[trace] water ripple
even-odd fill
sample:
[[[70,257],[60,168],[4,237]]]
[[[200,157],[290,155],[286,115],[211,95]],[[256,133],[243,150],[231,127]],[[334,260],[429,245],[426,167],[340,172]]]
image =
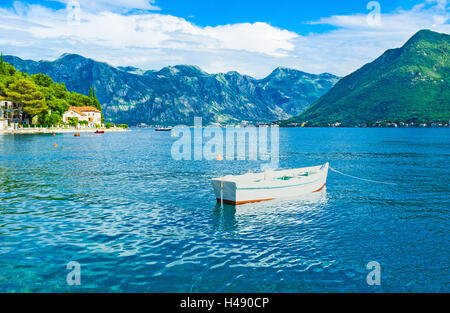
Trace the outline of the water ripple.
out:
[[[55,136],[0,136],[0,291],[13,292],[243,292],[295,292],[450,291],[450,270],[448,261],[450,190],[444,179],[450,174],[447,164],[450,148],[449,130],[439,129],[424,133],[413,129],[407,131],[347,129],[281,129],[281,165],[286,168],[319,164],[328,161],[343,172],[371,179],[398,182],[397,187],[368,184],[330,173],[327,189],[320,193],[300,198],[221,208],[214,200],[209,179],[223,173],[241,173],[243,168],[257,171],[261,163],[245,161],[221,162],[175,161],[170,158],[171,140],[164,134],[146,131],[77,138],[67,135]],[[374,259],[383,265],[382,286],[375,288],[366,285],[366,264]],[[66,264],[74,259],[82,265],[82,286],[76,287],[66,285]]]

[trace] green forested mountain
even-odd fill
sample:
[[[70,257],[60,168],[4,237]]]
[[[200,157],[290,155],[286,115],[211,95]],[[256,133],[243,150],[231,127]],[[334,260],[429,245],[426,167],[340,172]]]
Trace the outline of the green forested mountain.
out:
[[[354,126],[362,123],[389,122],[447,122],[450,117],[450,36],[426,30],[422,30],[415,34],[403,47],[386,51],[382,56],[353,73],[342,79],[327,93],[302,114],[286,122],[308,122],[308,126],[325,126],[336,123],[340,123],[344,126]]]
[[[23,104],[24,110],[31,118],[38,117],[38,124],[55,125],[62,123],[62,114],[71,106],[92,106],[101,110],[101,106],[95,95],[95,90],[88,87],[89,92],[89,96],[73,92],[69,92],[64,84],[53,82],[52,78],[46,75],[39,73],[31,75],[19,71],[13,66],[5,62],[2,54],[0,62],[0,97],[4,99]]]
[[[95,87],[97,96],[102,104],[106,120],[134,125],[139,123],[156,124],[191,124],[194,116],[202,116],[205,122],[235,123],[245,120],[255,122],[269,122],[289,118],[300,113],[332,87],[340,78],[330,74],[315,75],[285,68],[278,68],[266,78],[260,80],[234,72],[222,74],[208,74],[196,66],[182,65],[164,68],[159,71],[145,71],[132,67],[116,67],[72,54],[66,54],[54,61],[30,61],[7,55],[5,59],[19,69],[30,74],[41,73],[49,75],[57,82],[65,84],[69,90],[84,93],[91,86]]]

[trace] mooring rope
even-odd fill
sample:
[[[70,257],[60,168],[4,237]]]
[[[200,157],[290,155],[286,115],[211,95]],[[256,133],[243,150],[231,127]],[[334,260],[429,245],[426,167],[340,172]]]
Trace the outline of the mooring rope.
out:
[[[384,182],[378,181],[362,178],[347,174],[341,172],[331,167],[329,167],[330,170],[341,175],[345,176],[359,180],[380,184],[391,185],[397,185],[396,183]]]

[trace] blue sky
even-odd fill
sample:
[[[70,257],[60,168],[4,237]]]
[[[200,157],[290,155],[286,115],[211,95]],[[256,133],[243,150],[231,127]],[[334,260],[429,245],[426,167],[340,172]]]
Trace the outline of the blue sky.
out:
[[[450,13],[448,0],[399,0],[379,1],[380,15],[376,12],[376,6],[369,10],[367,6],[370,1],[352,0],[340,1],[270,0],[229,0],[225,1],[213,0],[77,0],[42,0],[2,0],[0,4],[0,49],[5,53],[31,59],[54,59],[65,52],[76,53],[115,65],[128,65],[148,69],[158,69],[165,66],[180,64],[195,64],[210,72],[223,72],[234,70],[257,77],[263,77],[278,66],[290,67],[314,73],[329,72],[339,75],[345,75],[377,57],[387,49],[399,47],[418,30],[426,28],[450,34],[449,19]]]
[[[229,0],[225,1],[203,0],[193,0],[179,1],[170,0],[159,2],[163,13],[185,17],[199,25],[204,26],[214,26],[226,24],[243,23],[266,22],[274,26],[291,30],[298,32],[302,34],[312,31],[321,31],[320,27],[311,27],[303,22],[315,20],[325,16],[345,14],[367,13],[366,6],[369,1],[353,0],[338,1],[334,0],[313,1],[309,0],[282,0],[278,1],[268,0]],[[387,11],[391,11],[400,7],[406,8],[410,8],[423,1],[409,0],[394,0],[383,2],[383,9]]]
[[[325,31],[331,27],[313,27],[304,23],[326,16],[345,14],[367,13],[366,5],[370,1],[352,0],[339,1],[333,0],[314,1],[308,0],[229,0],[225,1],[215,0],[161,0],[154,2],[160,9],[160,13],[172,15],[185,18],[200,26],[214,26],[228,24],[243,23],[266,22],[274,26],[295,31],[301,34],[313,31]],[[424,1],[418,0],[391,0],[379,2],[383,4],[383,11],[390,12],[399,8],[410,9],[414,6]],[[56,9],[62,9],[66,7],[63,1],[41,0],[24,0],[23,3],[34,4],[41,4]],[[2,0],[0,7],[12,7],[17,0]],[[114,8],[119,12],[145,12],[150,10]]]

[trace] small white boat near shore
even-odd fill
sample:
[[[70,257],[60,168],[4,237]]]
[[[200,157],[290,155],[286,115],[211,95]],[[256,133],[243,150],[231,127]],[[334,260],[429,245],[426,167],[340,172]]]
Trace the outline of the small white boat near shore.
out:
[[[329,168],[329,164],[318,166],[279,171],[270,171],[256,174],[252,173],[248,173],[243,175],[233,176],[230,175],[225,177],[212,179],[212,183],[217,201],[237,205],[267,201],[278,199],[295,197],[320,191],[325,187]]]

